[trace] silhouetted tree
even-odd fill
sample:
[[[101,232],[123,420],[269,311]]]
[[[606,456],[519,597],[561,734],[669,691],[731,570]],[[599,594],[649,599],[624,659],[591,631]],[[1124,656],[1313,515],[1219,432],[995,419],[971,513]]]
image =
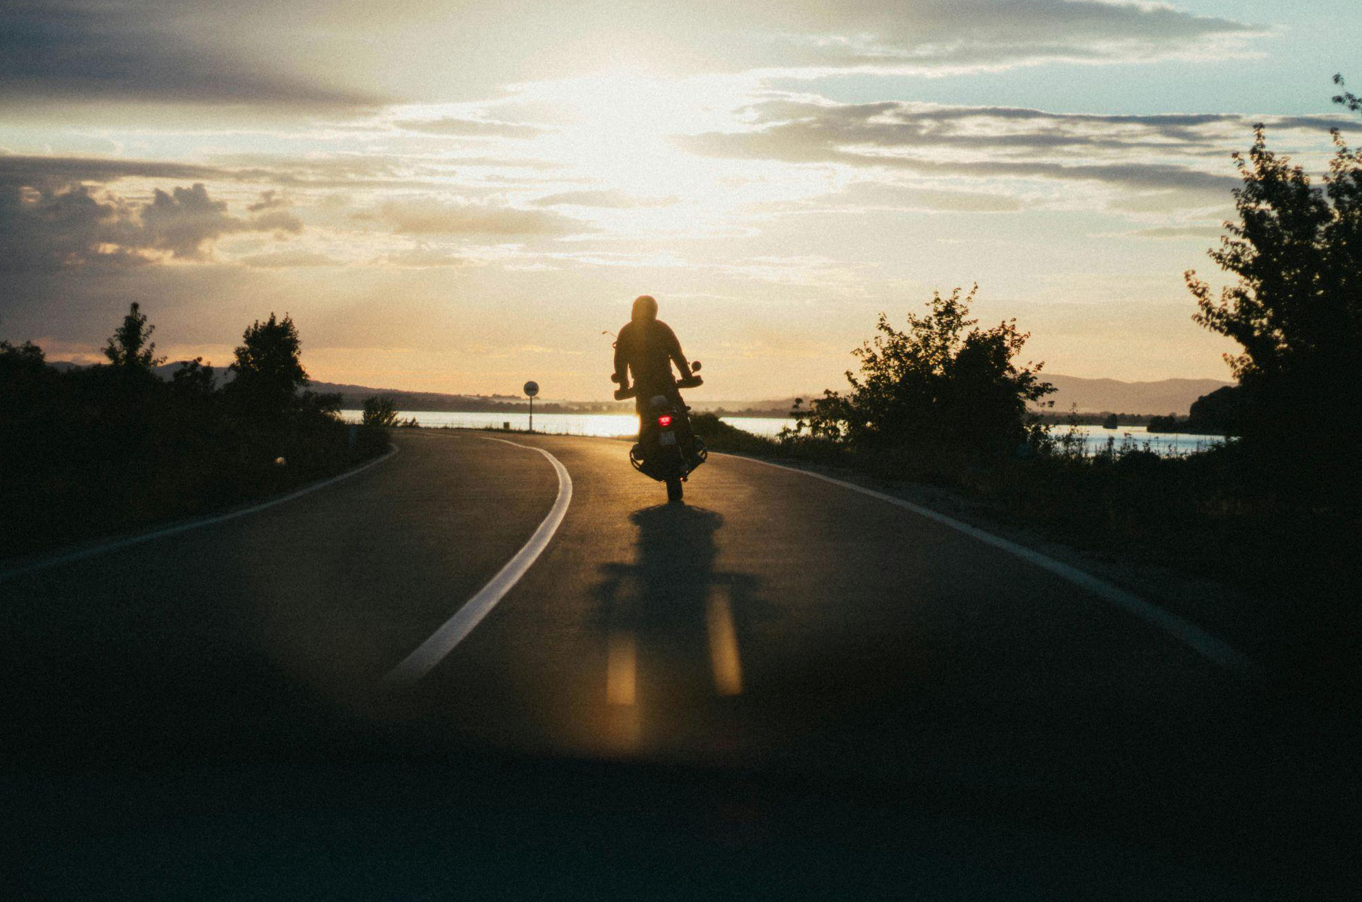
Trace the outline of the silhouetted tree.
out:
[[[1244,392],[1242,386],[1225,386],[1197,399],[1190,407],[1189,421],[1195,431],[1239,435],[1242,430],[1244,399]]]
[[[46,365],[43,351],[29,340],[17,346],[8,341],[0,341],[0,449],[8,450],[9,441],[16,439],[26,422],[36,414],[41,415],[41,409],[49,399],[47,389],[56,373]],[[5,454],[6,464],[11,467],[20,458]]]
[[[1114,413],[1112,413],[1104,419],[1102,424],[1103,428],[1113,430],[1118,428],[1119,424],[1118,416]]]
[[[1336,148],[1321,192],[1302,168],[1267,148],[1264,126],[1258,124],[1248,156],[1234,154],[1244,185],[1233,192],[1240,221],[1226,224],[1229,234],[1209,256],[1239,280],[1214,297],[1210,287],[1190,270],[1185,277],[1200,309],[1193,319],[1208,329],[1233,338],[1243,350],[1225,357],[1246,392],[1243,424],[1245,440],[1270,457],[1297,461],[1296,472],[1345,465],[1350,473],[1361,447],[1356,424],[1362,417],[1362,152],[1349,149],[1336,128],[1332,133]],[[1362,100],[1346,91],[1333,100],[1356,112],[1362,112]],[[1323,452],[1303,460],[1298,454],[1313,448]]]
[[[362,410],[362,424],[383,427],[392,427],[398,425],[398,418],[395,402],[391,397],[383,396],[371,396],[364,400]]]
[[[122,323],[108,340],[103,352],[111,364],[124,370],[150,373],[153,367],[160,365],[166,359],[155,357],[155,344],[149,340],[156,327],[148,324],[146,315],[140,312],[140,304],[133,302]]]
[[[273,312],[265,322],[256,321],[243,333],[243,344],[235,349],[235,361],[230,368],[235,377],[225,389],[240,411],[255,420],[273,424],[281,423],[296,399],[298,391],[310,383],[300,359],[301,343],[295,324],[288,315],[279,320]]]
[[[21,345],[15,345],[7,340],[0,340],[0,365],[9,368],[19,368],[30,369],[45,364],[45,356],[41,348],[30,341],[26,341]]]
[[[173,372],[171,385],[173,391],[182,396],[207,397],[213,395],[217,389],[214,367],[202,364],[202,358],[198,357],[191,361],[185,361]]]
[[[1043,442],[1044,433],[1028,407],[1055,389],[1039,379],[1041,364],[1018,366],[1014,361],[1030,334],[1018,332],[1014,319],[983,331],[967,316],[977,290],[977,285],[963,298],[959,288],[946,297],[934,292],[927,316],[909,315],[907,329],[899,332],[882,313],[877,321],[878,336],[853,352],[860,360],[860,374],[846,373],[851,389],[847,394],[829,391],[806,410],[798,405],[792,413],[797,419],[795,435],[806,431],[814,437],[845,441],[853,447],[887,449],[929,454],[940,460],[965,455],[975,462],[1005,458],[1024,444]]]

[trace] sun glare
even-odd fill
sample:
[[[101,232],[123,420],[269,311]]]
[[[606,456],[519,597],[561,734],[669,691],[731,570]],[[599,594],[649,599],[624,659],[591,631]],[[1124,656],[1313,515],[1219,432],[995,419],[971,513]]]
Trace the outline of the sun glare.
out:
[[[808,173],[767,162],[717,159],[693,154],[679,147],[677,137],[731,128],[735,111],[751,102],[753,84],[745,78],[723,77],[668,78],[625,68],[584,77],[523,85],[517,90],[525,101],[562,110],[567,123],[536,142],[536,150],[631,202],[591,214],[604,223],[625,222],[633,230],[719,234],[732,223],[732,211],[745,204],[800,198],[829,190],[828,172]]]

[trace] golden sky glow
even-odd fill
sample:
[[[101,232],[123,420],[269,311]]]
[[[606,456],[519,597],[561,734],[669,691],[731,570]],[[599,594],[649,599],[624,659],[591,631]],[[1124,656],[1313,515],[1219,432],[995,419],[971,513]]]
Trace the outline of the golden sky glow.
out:
[[[128,301],[141,300],[165,353],[225,363],[245,324],[274,310],[295,316],[314,378],[418,390],[507,393],[534,377],[550,399],[608,397],[609,339],[637,293],[654,294],[691,355],[703,359],[712,398],[774,398],[834,386],[881,309],[899,318],[940,290],[979,281],[982,320],[1015,316],[1034,334],[1028,349],[1054,373],[1113,378],[1226,377],[1222,341],[1195,327],[1181,272],[1214,270],[1204,255],[1231,210],[1232,151],[1248,146],[1253,121],[1266,121],[1274,144],[1315,167],[1329,148],[1331,73],[1362,73],[1351,6],[1324,0],[1287,20],[1273,3],[1190,0],[1172,6],[1073,0],[773,4],[756,12],[732,3],[528,4],[90,2],[8,4],[0,17],[0,337],[38,340],[53,358],[91,359]]]

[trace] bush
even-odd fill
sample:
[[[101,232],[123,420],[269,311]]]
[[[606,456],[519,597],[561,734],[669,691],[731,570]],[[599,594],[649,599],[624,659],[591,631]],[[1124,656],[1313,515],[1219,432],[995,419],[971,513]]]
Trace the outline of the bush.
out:
[[[1030,407],[1055,389],[1039,379],[1041,364],[1018,366],[1014,362],[1030,334],[1018,332],[1014,319],[984,331],[967,317],[978,286],[963,297],[958,288],[947,297],[934,293],[927,316],[908,315],[908,329],[899,332],[882,313],[876,325],[880,334],[853,352],[860,359],[860,373],[846,373],[851,389],[846,395],[829,390],[805,410],[798,400],[792,414],[797,419],[791,438],[804,436],[844,443],[850,450],[880,458],[892,457],[924,473],[996,466],[1023,450],[1043,447],[1049,438]]]
[[[764,455],[773,453],[777,448],[777,443],[770,439],[747,432],[722,421],[719,416],[713,413],[702,413],[691,415],[690,421],[693,432],[702,439],[710,450]]]
[[[0,535],[0,556],[19,554],[245,501],[335,473],[387,447],[384,430],[349,426],[338,419],[338,397],[293,391],[262,410],[251,406],[252,399],[271,399],[269,392],[219,390],[212,369],[198,360],[182,364],[167,382],[153,374],[154,349],[146,339],[152,331],[135,305],[109,343],[111,364],[60,371],[47,365],[38,346],[0,342],[0,460],[0,506],[6,521]],[[270,368],[290,370],[289,360],[275,357]],[[268,363],[272,357],[250,352],[243,359]],[[260,334],[258,322],[246,335],[248,348]],[[297,352],[296,331],[286,318],[287,329]]]
[[[362,406],[362,423],[367,426],[387,428],[396,426],[399,422],[395,402],[391,397],[383,396],[372,396],[365,399]]]

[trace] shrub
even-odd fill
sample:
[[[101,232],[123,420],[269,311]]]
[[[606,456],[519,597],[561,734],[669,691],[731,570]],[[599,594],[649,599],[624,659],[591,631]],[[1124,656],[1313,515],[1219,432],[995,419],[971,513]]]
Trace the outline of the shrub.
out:
[[[376,428],[347,426],[338,419],[339,396],[290,391],[282,398],[252,389],[230,393],[217,387],[213,369],[196,359],[180,366],[166,382],[150,369],[156,360],[145,315],[134,305],[110,341],[110,364],[61,371],[47,365],[37,345],[0,342],[0,467],[1,556],[22,553],[239,502],[334,473],[387,447],[386,433]],[[265,375],[273,369],[302,374],[293,324],[272,319],[276,341],[256,323],[237,357],[244,371]],[[271,405],[263,413],[248,403],[263,398]]]
[[[367,426],[373,426],[386,428],[397,426],[399,422],[395,402],[391,397],[383,396],[372,396],[365,399],[362,406],[362,423]]]
[[[924,316],[909,314],[907,330],[896,330],[882,313],[876,325],[880,334],[853,352],[860,359],[860,374],[846,373],[851,390],[844,394],[828,390],[805,410],[798,402],[792,413],[797,421],[791,437],[807,436],[844,443],[852,450],[891,455],[929,469],[946,470],[999,464],[1023,449],[1045,445],[1049,438],[1030,407],[1055,389],[1039,379],[1041,364],[1020,366],[1014,362],[1030,334],[1018,332],[1014,319],[989,329],[979,329],[967,314],[977,291],[977,285],[964,298],[958,288],[946,298],[935,292]]]

